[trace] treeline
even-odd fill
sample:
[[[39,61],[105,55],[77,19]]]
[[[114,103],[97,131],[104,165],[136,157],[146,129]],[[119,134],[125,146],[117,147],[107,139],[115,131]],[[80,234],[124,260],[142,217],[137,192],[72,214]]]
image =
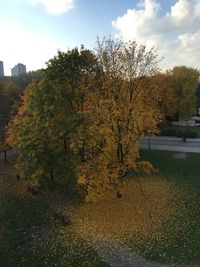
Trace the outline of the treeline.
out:
[[[188,118],[192,116],[197,114],[198,109],[200,106],[200,88],[199,84],[200,72],[196,69],[183,66],[177,66],[170,70],[166,71],[165,73],[159,74],[156,78],[160,84],[161,94],[162,99],[161,100],[161,105],[162,103],[161,109],[166,119],[170,120],[171,119],[178,120]]]
[[[11,118],[16,115],[17,110],[19,107],[21,102],[20,99],[28,85],[34,80],[41,80],[43,77],[43,70],[40,70],[36,71],[29,72],[25,75],[24,75],[17,77],[9,77],[7,76],[0,78],[0,151],[4,150],[8,148],[8,143],[7,145],[5,139],[6,137],[6,129]]]
[[[4,83],[8,83],[11,82],[18,86],[19,88],[23,90],[24,89],[33,81],[35,80],[39,80],[43,79],[44,71],[43,69],[41,69],[34,71],[30,71],[25,74],[18,76],[8,76],[0,77],[0,81]]]
[[[95,53],[82,47],[80,50],[76,48],[65,52],[60,52],[52,59],[48,63],[44,73],[44,78],[40,81],[34,81],[26,89],[16,116],[11,120],[8,131],[8,144],[18,151],[18,158],[17,167],[21,176],[30,180],[33,185],[39,187],[62,185],[71,192],[77,192],[88,201],[95,201],[99,199],[112,198],[121,195],[120,188],[126,181],[126,177],[130,169],[134,169],[136,173],[142,171],[151,172],[153,168],[150,163],[139,161],[139,146],[138,142],[141,137],[158,133],[157,126],[164,117],[179,113],[179,117],[194,111],[193,105],[190,101],[196,101],[194,93],[198,84],[199,74],[197,70],[184,67],[176,67],[171,71],[164,74],[160,73],[158,66],[159,59],[154,49],[148,50],[134,42],[126,43],[109,39],[98,40],[97,49]],[[186,104],[190,105],[185,109]],[[185,101],[181,102],[185,96]]]

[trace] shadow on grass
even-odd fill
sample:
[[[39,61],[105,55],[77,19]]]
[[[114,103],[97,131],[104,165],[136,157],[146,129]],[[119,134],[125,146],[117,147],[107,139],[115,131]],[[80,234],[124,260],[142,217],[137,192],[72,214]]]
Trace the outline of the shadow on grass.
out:
[[[0,186],[1,190],[0,199],[0,254],[0,267],[24,267],[63,266],[73,267],[84,266],[104,267],[108,266],[100,259],[92,248],[81,240],[76,240],[72,233],[61,226],[55,218],[53,213],[45,203],[41,197],[34,197],[25,191],[25,185],[22,181],[18,182],[12,176],[0,177]],[[2,192],[3,188],[5,192]]]

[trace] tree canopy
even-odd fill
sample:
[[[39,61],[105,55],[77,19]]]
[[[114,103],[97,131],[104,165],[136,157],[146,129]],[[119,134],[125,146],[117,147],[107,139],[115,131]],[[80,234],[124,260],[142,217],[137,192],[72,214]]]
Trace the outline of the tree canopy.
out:
[[[197,103],[196,91],[199,83],[200,73],[197,69],[192,68],[184,66],[176,66],[171,70],[166,73],[168,74],[175,92],[176,97],[177,115],[178,119],[188,118],[196,113],[196,101]]]
[[[108,39],[101,42],[98,42],[97,53],[97,57],[100,70],[97,87],[93,91],[89,92],[86,101],[86,106],[85,115],[89,122],[89,138],[85,143],[85,161],[78,166],[78,181],[87,187],[87,200],[95,200],[99,198],[110,197],[115,197],[129,170],[133,168],[150,170],[151,166],[145,162],[139,162],[139,139],[146,134],[152,134],[156,133],[156,126],[160,119],[160,115],[158,107],[158,101],[155,89],[150,81],[152,76],[158,72],[157,63],[157,55],[154,50],[147,51],[144,46],[138,46],[135,42],[129,43],[125,43]]]
[[[157,132],[157,126],[161,117],[159,106],[160,96],[157,92],[157,87],[152,83],[152,79],[158,72],[158,57],[154,49],[148,50],[144,46],[140,46],[135,42],[126,43],[110,39],[98,40],[96,53],[83,48],[70,50],[65,53],[61,52],[48,62],[43,81],[33,82],[25,92],[22,105],[9,127],[8,141],[18,152],[18,166],[24,175],[39,186],[48,181],[54,182],[64,180],[66,187],[70,180],[69,169],[74,173],[76,187],[85,195],[87,201],[92,201],[120,195],[120,189],[130,169],[137,170],[141,169],[148,172],[152,171],[152,166],[146,162],[139,162],[139,139],[147,134],[152,135]]]
[[[21,91],[19,87],[14,83],[11,81],[0,81],[0,151],[4,150],[7,148],[6,137],[6,128],[12,116],[16,114],[17,109],[19,106]]]

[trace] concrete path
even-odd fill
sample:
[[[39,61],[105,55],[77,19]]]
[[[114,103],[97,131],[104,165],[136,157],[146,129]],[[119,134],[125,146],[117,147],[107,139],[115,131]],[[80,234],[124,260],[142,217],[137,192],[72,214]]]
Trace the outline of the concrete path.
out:
[[[16,154],[17,153],[13,150],[7,150],[6,155],[7,155],[7,159],[14,157]],[[4,156],[4,152],[0,152],[0,160],[4,160],[5,154]]]
[[[198,266],[179,265],[167,264],[162,264],[153,262],[149,262],[140,256],[138,256],[129,248],[124,246],[114,245],[106,241],[97,241],[95,244],[95,249],[96,247],[98,253],[103,259],[106,262],[112,267],[200,267]]]
[[[191,139],[187,138],[185,143],[182,138],[172,137],[163,137],[157,136],[159,137],[145,138],[140,141],[140,147],[144,149],[149,149],[162,150],[180,152],[185,152],[200,153],[200,140],[199,138],[195,139]]]
[[[175,137],[155,136],[157,137],[152,137],[149,139],[148,137],[141,140],[140,143],[140,147],[143,149],[148,149],[163,150],[167,151],[184,152],[200,153],[200,138],[194,138],[196,139],[188,138],[187,137],[186,142],[183,142],[183,138]],[[8,159],[13,157],[17,154],[14,150],[10,150],[8,151],[7,152],[7,157]],[[0,153],[0,160],[4,160],[4,152]]]

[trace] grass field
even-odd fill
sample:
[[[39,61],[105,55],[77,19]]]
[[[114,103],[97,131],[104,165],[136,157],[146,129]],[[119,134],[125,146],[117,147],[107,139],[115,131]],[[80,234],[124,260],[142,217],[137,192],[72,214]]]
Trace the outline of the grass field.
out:
[[[174,152],[165,151],[149,150],[141,150],[141,159],[150,161],[153,165],[159,172],[159,175],[170,181],[176,182],[182,187],[189,192],[193,193],[200,194],[200,154],[196,153],[188,153],[185,160],[178,159],[174,156]]]
[[[123,238],[123,242],[131,247],[133,251],[152,261],[166,263],[200,265],[200,155],[189,153],[184,161],[176,158],[173,152],[141,150],[141,159],[150,161],[158,171],[155,176],[146,176],[140,177],[140,187],[134,176],[132,183],[125,187],[121,198],[108,202],[81,205],[72,217],[72,227],[67,226],[63,227],[56,219],[54,214],[42,196],[33,197],[27,191],[25,182],[16,180],[15,176],[0,176],[0,267],[41,267],[45,266],[74,267],[109,267],[98,256],[89,240],[97,238],[107,238],[119,241]]]
[[[80,239],[76,239],[71,232],[66,230],[66,227],[62,227],[59,222],[55,219],[54,214],[44,202],[41,197],[33,197],[26,192],[26,185],[15,181],[15,177],[9,176],[1,176],[0,179],[0,267],[44,267],[42,266],[76,267],[82,266],[83,267],[108,267],[108,265],[101,261],[94,250],[87,244]]]
[[[158,176],[162,179],[176,183],[181,190],[182,194],[177,201],[172,201],[171,205],[174,206],[177,211],[175,214],[166,220],[158,231],[160,231],[159,235],[159,239],[152,238],[134,241],[133,247],[140,253],[149,259],[161,262],[168,262],[190,264],[195,264],[200,265],[200,154],[195,154],[189,153],[186,159],[182,160],[175,158],[173,152],[147,150],[143,150],[141,153],[141,159],[151,161],[155,168],[159,170]]]

